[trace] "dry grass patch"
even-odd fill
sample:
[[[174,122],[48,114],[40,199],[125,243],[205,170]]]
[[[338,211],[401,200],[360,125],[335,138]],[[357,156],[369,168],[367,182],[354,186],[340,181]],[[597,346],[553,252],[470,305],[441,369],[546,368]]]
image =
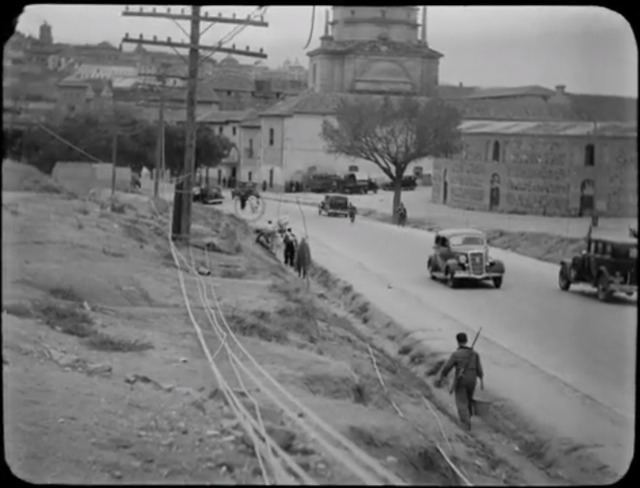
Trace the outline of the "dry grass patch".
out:
[[[94,333],[94,326],[93,321],[87,312],[76,307],[67,305],[63,306],[51,303],[38,306],[38,313],[48,326],[63,333],[76,336],[82,338],[88,337]]]
[[[54,288],[49,292],[52,297],[63,300],[68,301],[78,302],[82,302],[83,300],[70,286],[65,288]]]
[[[136,352],[155,348],[150,342],[115,337],[99,332],[95,332],[88,337],[85,341],[85,344],[92,349],[111,352]]]

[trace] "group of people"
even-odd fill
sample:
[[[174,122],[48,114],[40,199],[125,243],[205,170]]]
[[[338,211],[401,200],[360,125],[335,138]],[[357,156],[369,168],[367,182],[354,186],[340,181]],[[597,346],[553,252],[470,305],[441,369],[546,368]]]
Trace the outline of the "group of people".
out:
[[[306,279],[311,261],[310,249],[306,238],[303,237],[299,242],[293,231],[288,225],[287,219],[280,219],[276,227],[270,219],[266,228],[256,230],[258,235],[256,241],[271,251],[275,251],[275,245],[279,235],[284,246],[284,264],[295,269],[299,276]]]

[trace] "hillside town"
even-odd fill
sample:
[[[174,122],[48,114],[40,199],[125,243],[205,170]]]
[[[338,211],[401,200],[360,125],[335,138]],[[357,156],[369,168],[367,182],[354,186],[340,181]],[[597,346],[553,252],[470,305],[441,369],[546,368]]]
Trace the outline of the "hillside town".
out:
[[[207,50],[193,40],[212,22],[265,27],[277,16],[299,23],[291,7],[258,6],[251,15],[215,14],[206,7],[144,7],[122,10],[122,15],[163,17],[192,26],[190,43],[118,30],[121,45],[60,43],[52,23],[41,21],[36,38],[17,29],[3,47],[3,271],[2,318],[5,451],[12,475],[27,482],[73,484],[340,484],[474,486],[611,484],[628,476],[633,457],[636,391],[638,198],[637,95],[582,93],[553,71],[557,84],[484,85],[474,80],[444,80],[441,74],[453,60],[431,32],[438,10],[424,6],[310,6],[311,26],[303,60],[290,48],[277,68],[268,50],[230,35]],[[593,7],[572,7],[598,15],[603,25],[618,14]],[[495,8],[496,27],[511,18],[501,6]],[[575,65],[594,63],[586,54]]]

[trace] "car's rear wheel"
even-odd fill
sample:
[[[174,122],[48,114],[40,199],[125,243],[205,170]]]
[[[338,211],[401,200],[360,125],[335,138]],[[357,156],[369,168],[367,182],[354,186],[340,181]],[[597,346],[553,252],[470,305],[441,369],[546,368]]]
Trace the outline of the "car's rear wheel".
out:
[[[558,279],[559,288],[564,291],[565,291],[569,290],[571,283],[567,275],[566,269],[564,267],[561,267],[559,272]]]
[[[598,280],[597,287],[597,296],[600,301],[608,301],[612,294],[610,290],[607,276],[605,274],[601,274]]]
[[[446,283],[448,287],[453,289],[457,288],[458,282],[455,278],[455,276],[454,271],[450,270],[446,270]]]
[[[495,288],[497,289],[501,288],[503,280],[503,278],[501,277],[493,277],[492,280]]]

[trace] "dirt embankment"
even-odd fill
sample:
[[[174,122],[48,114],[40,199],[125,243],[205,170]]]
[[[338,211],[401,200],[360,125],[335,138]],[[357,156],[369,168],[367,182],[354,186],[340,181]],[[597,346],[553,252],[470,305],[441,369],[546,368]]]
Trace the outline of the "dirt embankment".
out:
[[[529,427],[526,419],[519,412],[503,403],[488,403],[484,401],[479,405],[478,416],[471,435],[461,434],[466,445],[474,443],[481,444],[487,458],[499,459],[509,467],[519,472],[520,477],[517,482],[512,477],[511,482],[530,484],[575,484],[608,483],[619,477],[603,464],[584,452],[590,446],[578,445],[569,439],[552,438]],[[321,296],[343,306],[354,319],[352,323],[359,335],[378,345],[398,367],[410,372],[420,383],[419,390],[455,424],[457,418],[453,401],[448,395],[449,383],[441,389],[431,388],[432,381],[443,367],[448,355],[431,349],[424,340],[404,330],[401,326],[355,291],[351,285],[320,266],[314,265],[311,275],[321,288]]]
[[[3,200],[3,371],[6,448],[8,464],[16,475],[31,482],[79,483],[143,482],[182,483],[261,483],[262,475],[256,456],[212,376],[186,314],[173,261],[167,245],[168,214],[166,205],[151,206],[143,196],[122,195],[113,203],[100,194],[80,201],[51,193],[4,193]],[[211,259],[205,262],[204,250],[194,247],[194,259],[211,273],[206,278],[217,288],[222,310],[248,350],[297,398],[368,453],[410,483],[449,485],[459,481],[437,451],[434,440],[440,435],[436,422],[425,413],[416,379],[374,346],[372,353],[352,325],[352,319],[302,287],[300,281],[254,244],[250,229],[215,211],[195,206],[193,234],[207,239]],[[342,466],[288,422],[282,412],[253,390],[254,397],[260,400],[262,419],[278,443],[317,481],[328,484],[357,482]],[[450,455],[471,478],[494,484],[520,478],[498,459],[488,458],[480,446],[461,445]],[[372,354],[388,389],[406,418],[399,418],[374,372]],[[233,378],[227,359],[219,355],[220,369]],[[186,273],[191,297],[196,296],[193,279]],[[253,404],[240,390],[248,409]],[[195,304],[199,320],[204,311]]]

